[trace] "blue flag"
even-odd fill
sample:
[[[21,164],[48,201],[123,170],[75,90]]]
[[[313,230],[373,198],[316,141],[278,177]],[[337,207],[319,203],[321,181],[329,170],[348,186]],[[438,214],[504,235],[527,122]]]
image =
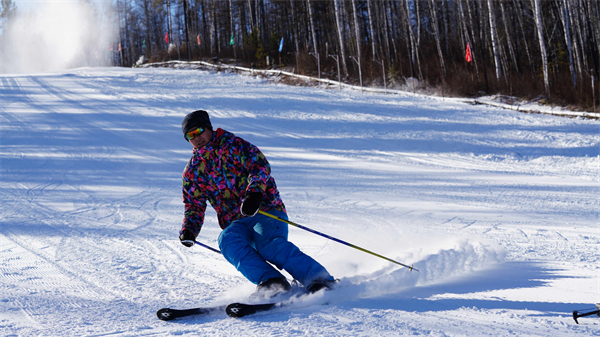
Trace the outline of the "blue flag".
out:
[[[284,38],[282,37],[279,48],[279,52],[281,52],[283,48],[283,46]]]

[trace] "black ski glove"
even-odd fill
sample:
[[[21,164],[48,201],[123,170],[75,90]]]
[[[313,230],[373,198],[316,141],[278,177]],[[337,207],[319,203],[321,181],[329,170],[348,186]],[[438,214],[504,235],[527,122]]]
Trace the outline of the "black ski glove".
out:
[[[191,247],[193,246],[195,242],[195,238],[191,231],[190,231],[186,229],[180,234],[179,238],[182,244],[187,247]]]
[[[262,202],[262,193],[258,192],[251,192],[242,200],[241,213],[244,216],[255,216],[258,211]]]

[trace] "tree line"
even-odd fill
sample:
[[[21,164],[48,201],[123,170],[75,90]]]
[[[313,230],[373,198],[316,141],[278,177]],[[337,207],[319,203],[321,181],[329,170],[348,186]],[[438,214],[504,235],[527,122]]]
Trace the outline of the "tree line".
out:
[[[484,93],[496,93],[548,100],[590,108],[599,100],[600,54],[600,1],[594,0],[114,0],[113,8],[117,31],[111,56],[114,65],[131,66],[139,62],[141,56],[150,61],[210,59],[216,58],[258,68],[280,66],[292,68],[298,73],[337,79],[338,70],[344,82],[383,86],[383,82],[400,85],[408,80],[430,88],[438,88],[450,94],[475,96]],[[470,52],[470,63],[465,59],[467,48]]]

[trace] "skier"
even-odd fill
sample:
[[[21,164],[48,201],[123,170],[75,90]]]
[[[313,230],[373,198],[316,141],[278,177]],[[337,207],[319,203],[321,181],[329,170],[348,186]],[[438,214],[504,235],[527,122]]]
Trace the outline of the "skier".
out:
[[[261,296],[271,296],[291,289],[290,283],[273,265],[288,272],[296,280],[305,286],[308,292],[315,292],[324,288],[330,288],[335,281],[325,268],[288,240],[288,225],[284,223],[261,214],[257,214],[259,210],[287,220],[286,210],[278,191],[274,179],[270,175],[270,166],[266,158],[257,147],[231,133],[219,128],[213,131],[208,112],[200,110],[187,114],[182,123],[183,136],[193,147],[193,154],[183,173],[183,198],[185,206],[185,214],[179,238],[182,244],[192,248],[203,224],[207,202],[208,200],[218,215],[219,226],[223,229],[218,239],[219,247],[224,257],[251,282],[257,285],[257,294]]]

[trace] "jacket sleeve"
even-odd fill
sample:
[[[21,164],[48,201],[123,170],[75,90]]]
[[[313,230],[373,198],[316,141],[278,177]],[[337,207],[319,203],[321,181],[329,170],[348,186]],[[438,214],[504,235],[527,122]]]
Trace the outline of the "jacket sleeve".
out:
[[[248,184],[245,193],[246,194],[253,192],[259,192],[264,193],[267,188],[267,184],[271,173],[271,168],[269,163],[261,151],[255,146],[240,138],[246,157],[246,167],[249,173],[247,179]]]
[[[197,237],[203,224],[207,203],[206,197],[195,181],[188,164],[183,174],[182,183],[183,200],[185,207],[183,224],[180,234],[186,229],[193,233],[194,236]]]

